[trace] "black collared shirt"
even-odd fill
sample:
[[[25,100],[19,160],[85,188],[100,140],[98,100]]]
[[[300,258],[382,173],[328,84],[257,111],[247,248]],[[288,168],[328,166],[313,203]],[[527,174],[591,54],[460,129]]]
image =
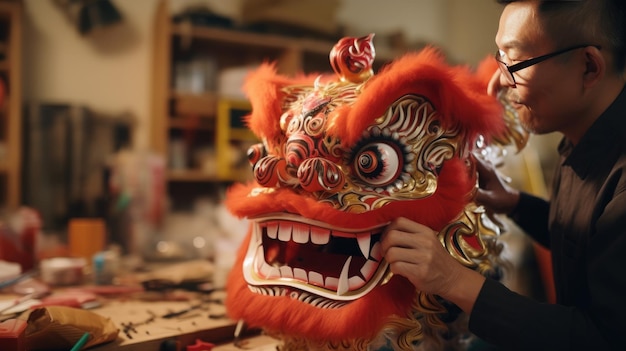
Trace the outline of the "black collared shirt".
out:
[[[511,216],[529,235],[550,248],[552,255],[557,304],[552,305],[535,301],[512,292],[496,282],[488,280],[483,287],[471,315],[470,328],[477,335],[507,350],[626,350],[626,88],[608,109],[600,116],[575,147],[564,138],[559,146],[560,162],[557,168],[550,203],[527,194],[523,194],[516,210]]]

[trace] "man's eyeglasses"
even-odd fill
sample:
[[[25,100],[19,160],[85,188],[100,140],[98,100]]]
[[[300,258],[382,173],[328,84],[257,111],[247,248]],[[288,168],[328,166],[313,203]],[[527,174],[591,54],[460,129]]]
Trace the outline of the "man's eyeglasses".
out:
[[[583,44],[565,48],[548,54],[525,60],[510,66],[502,60],[503,54],[500,50],[496,51],[495,58],[498,64],[500,70],[507,81],[507,83],[514,87],[516,86],[516,82],[513,73],[523,69],[534,65],[544,61],[550,58],[573,50],[582,48],[590,46],[593,46],[599,49],[601,48],[599,46],[586,44]]]

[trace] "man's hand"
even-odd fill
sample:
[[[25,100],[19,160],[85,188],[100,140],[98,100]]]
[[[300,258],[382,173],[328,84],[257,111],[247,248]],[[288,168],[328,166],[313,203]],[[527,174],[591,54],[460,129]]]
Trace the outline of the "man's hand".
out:
[[[454,303],[465,311],[470,312],[484,281],[484,277],[478,273],[461,265],[447,252],[438,239],[435,231],[423,225],[401,217],[393,221],[386,229],[382,239],[382,248],[384,257],[389,264],[392,273],[406,277],[419,290],[426,293],[437,295]]]
[[[498,174],[493,166],[477,157],[476,158],[476,165],[479,177],[479,188],[477,192],[475,200],[479,205],[483,205],[486,209],[495,213],[509,214],[516,208],[520,196],[519,191],[509,186]]]

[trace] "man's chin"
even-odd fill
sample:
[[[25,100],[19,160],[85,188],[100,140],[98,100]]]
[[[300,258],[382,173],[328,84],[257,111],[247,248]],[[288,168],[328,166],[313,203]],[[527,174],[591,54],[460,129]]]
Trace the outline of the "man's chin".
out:
[[[521,126],[527,131],[534,134],[537,134],[539,124],[538,123],[536,116],[534,116],[526,105],[520,104],[512,104],[518,114],[519,121]]]

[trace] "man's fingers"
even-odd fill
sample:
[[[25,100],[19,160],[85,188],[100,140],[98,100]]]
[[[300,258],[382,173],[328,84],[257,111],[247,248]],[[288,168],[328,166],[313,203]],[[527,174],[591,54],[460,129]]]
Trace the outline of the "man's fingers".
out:
[[[476,161],[476,169],[480,176],[486,175],[490,175],[494,173],[494,168],[491,163],[487,162],[489,161],[484,160],[480,157],[473,157]]]
[[[393,221],[384,232],[381,242],[383,253],[386,257],[388,251],[392,248],[398,248],[412,250],[429,250],[434,246],[433,242],[438,243],[437,233],[428,227],[404,218],[403,220],[398,219]]]
[[[430,228],[422,224],[415,222],[404,217],[399,217],[394,220],[387,226],[386,231],[396,230],[409,233],[420,232],[430,230]]]
[[[415,239],[411,237],[415,235],[415,234],[395,229],[387,229],[384,234],[381,241],[382,247],[386,251],[393,247],[404,248],[416,248]]]
[[[395,246],[392,247],[390,247],[386,253],[385,258],[386,261],[391,264],[396,264],[401,262],[408,264],[418,264],[419,258],[414,248],[407,248]]]
[[[491,198],[491,192],[480,188],[476,190],[475,199],[476,203],[480,205],[485,205],[483,204],[488,203]]]

